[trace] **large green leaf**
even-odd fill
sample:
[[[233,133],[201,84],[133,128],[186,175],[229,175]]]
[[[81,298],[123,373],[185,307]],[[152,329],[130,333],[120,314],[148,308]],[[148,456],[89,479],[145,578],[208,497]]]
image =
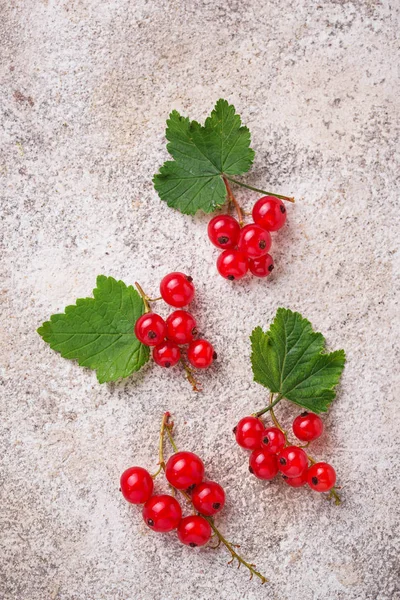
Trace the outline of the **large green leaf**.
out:
[[[342,349],[331,353],[324,353],[325,340],[322,334],[313,331],[311,323],[299,314],[283,308],[279,308],[269,330],[264,333],[260,326],[254,329],[251,336],[252,351],[251,358],[254,380],[267,388],[271,391],[301,406],[318,413],[327,411],[336,394],[334,388],[338,383],[345,364],[345,354]]]
[[[51,348],[59,352],[65,358],[78,360],[79,365],[95,370],[100,383],[117,380],[139,370],[149,359],[149,348],[140,343],[134,335],[134,326],[136,321],[144,312],[143,300],[132,286],[127,287],[122,281],[100,275],[97,279],[97,286],[93,291],[94,298],[78,299],[75,305],[67,306],[64,313],[54,315],[38,329],[38,333]]]
[[[225,100],[220,99],[203,126],[196,122],[183,117],[176,111],[172,112],[167,123],[166,137],[169,142],[166,149],[175,160],[165,162],[153,179],[154,185],[161,199],[167,202],[168,206],[175,208],[186,214],[195,214],[199,209],[209,214],[226,202],[226,190],[222,175],[240,175],[250,170],[254,157],[254,152],[250,147],[250,133],[247,127],[241,126],[240,116],[235,113],[235,108]]]

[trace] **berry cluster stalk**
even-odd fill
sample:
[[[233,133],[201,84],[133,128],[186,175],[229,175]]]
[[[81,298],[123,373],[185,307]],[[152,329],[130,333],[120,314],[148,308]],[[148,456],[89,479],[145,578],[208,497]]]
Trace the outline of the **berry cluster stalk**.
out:
[[[254,576],[258,577],[261,581],[263,585],[267,580],[264,576],[255,569],[255,565],[244,560],[235,550],[233,545],[225,539],[216,526],[212,517],[201,515],[201,516],[208,521],[214,533],[218,539],[217,547],[222,543],[227,549],[232,557],[228,564],[230,564],[236,559],[238,562],[238,569],[242,563],[250,572],[250,580]],[[170,420],[170,413],[165,411],[161,424],[159,442],[159,463],[160,467],[156,474],[158,474],[161,469],[165,471],[164,445],[165,433],[166,432],[170,443],[174,451],[175,452],[179,452],[172,434],[173,424]],[[193,506],[191,498],[189,494],[182,490],[175,490],[180,492],[190,505]]]
[[[288,440],[287,431],[284,430],[277,418],[274,412],[273,407],[279,403],[283,398],[280,394],[274,400],[274,395],[271,391],[269,401],[269,405],[263,409],[253,414],[257,418],[269,411],[272,420],[274,424],[283,434],[285,436],[286,444],[290,445]],[[339,494],[337,490],[338,488],[334,486],[330,491],[326,499],[334,498],[336,506],[341,504],[341,499]],[[317,462],[314,458],[307,454],[307,458],[311,464],[316,464]],[[309,442],[302,447],[305,448],[309,445]]]

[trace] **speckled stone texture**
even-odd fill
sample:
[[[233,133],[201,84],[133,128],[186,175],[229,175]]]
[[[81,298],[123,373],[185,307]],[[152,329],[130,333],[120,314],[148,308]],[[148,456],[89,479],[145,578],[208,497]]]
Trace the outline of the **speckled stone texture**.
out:
[[[396,35],[400,26],[395,2],[367,0],[314,2],[310,0],[188,1],[3,0],[0,24],[1,84],[0,170],[2,223],[1,316],[2,329],[0,597],[4,600],[352,600],[398,600],[399,485],[398,462],[398,326],[398,205],[396,201],[398,98]],[[232,101],[251,131],[256,160],[247,182],[297,197],[296,205],[288,207],[288,224],[273,239],[276,269],[268,282],[249,278],[234,285],[216,275],[217,252],[206,239],[207,216],[185,217],[159,201],[150,178],[167,157],[164,135],[166,115],[174,108],[202,121],[220,96]],[[239,418],[266,404],[266,391],[251,380],[249,334],[256,325],[268,326],[278,305],[301,311],[326,336],[329,349],[345,348],[348,360],[338,397],[325,419],[326,433],[312,450],[316,456],[333,462],[343,489],[344,504],[338,508],[311,491],[290,489],[281,482],[261,483],[248,475],[246,453],[234,445],[230,429]],[[52,352],[34,331],[45,320],[78,298],[90,295],[98,273],[108,274],[132,284],[136,279],[153,295],[162,276],[175,268],[191,273],[198,288],[193,310],[220,355],[215,367],[202,375],[204,392],[195,396],[179,371],[167,372],[148,364],[140,374],[115,385],[98,385],[94,374]],[[229,504],[217,520],[221,529],[270,580],[264,587],[230,565],[225,549],[193,551],[179,544],[173,535],[156,535],[143,525],[139,510],[125,503],[118,492],[120,472],[134,463],[155,469],[160,417],[167,408],[174,414],[178,446],[198,452],[206,462],[208,475],[225,485]],[[249,211],[258,195],[238,189],[238,198]],[[286,424],[300,411],[289,405],[276,411]]]

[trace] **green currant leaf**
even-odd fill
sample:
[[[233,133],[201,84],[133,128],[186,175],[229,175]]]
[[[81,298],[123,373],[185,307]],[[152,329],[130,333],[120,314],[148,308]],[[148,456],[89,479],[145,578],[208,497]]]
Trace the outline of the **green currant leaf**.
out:
[[[338,383],[344,367],[345,359],[344,349],[329,353],[324,353],[325,340],[322,334],[313,331],[311,323],[299,314],[283,308],[279,308],[269,330],[265,333],[260,326],[254,329],[251,336],[252,351],[251,358],[254,380],[267,388],[271,391],[291,401],[316,413],[326,412],[336,394],[334,388]]]
[[[161,199],[170,206],[185,214],[195,214],[199,209],[209,214],[226,202],[226,190],[222,175],[240,175],[250,170],[255,154],[250,147],[250,133],[247,127],[241,126],[240,116],[235,113],[235,108],[225,100],[220,99],[203,126],[196,122],[183,117],[176,111],[171,112],[167,125],[166,135],[168,142],[167,149],[174,160],[165,162],[158,174],[154,175],[153,183]]]
[[[97,279],[97,286],[93,291],[94,298],[77,299],[76,304],[65,307],[65,313],[52,315],[37,331],[48,344],[65,358],[77,360],[79,365],[95,370],[100,383],[114,381],[127,376],[140,369],[149,359],[149,348],[140,343],[134,334],[134,326],[136,321],[144,312],[143,300],[132,286],[127,287],[122,281],[117,281],[111,277],[100,275]]]

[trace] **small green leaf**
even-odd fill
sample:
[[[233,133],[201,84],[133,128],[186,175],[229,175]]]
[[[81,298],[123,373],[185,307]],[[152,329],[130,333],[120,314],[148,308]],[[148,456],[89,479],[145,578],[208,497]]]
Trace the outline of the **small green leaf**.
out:
[[[168,141],[167,150],[175,160],[165,162],[159,173],[154,176],[153,182],[156,190],[163,201],[185,214],[195,214],[199,209],[209,214],[226,202],[226,190],[222,175],[241,175],[249,170],[254,159],[254,152],[250,147],[250,133],[247,127],[241,126],[240,116],[235,113],[235,108],[225,100],[220,99],[203,126],[196,122],[183,117],[176,111],[172,112],[167,123],[166,137]]]
[[[95,370],[100,383],[114,381],[127,376],[140,369],[149,359],[149,348],[140,343],[134,335],[134,326],[136,321],[144,312],[143,300],[132,286],[127,287],[122,281],[117,281],[111,277],[100,275],[97,279],[97,286],[93,291],[94,298],[77,299],[75,305],[67,306],[64,313],[54,315],[37,330],[45,342],[65,358],[77,360],[79,365]]]
[[[329,353],[324,353],[325,340],[322,334],[313,331],[311,323],[299,314],[283,308],[279,308],[269,330],[264,333],[260,326],[254,329],[251,336],[252,351],[251,358],[254,380],[267,388],[272,392],[314,412],[318,413],[327,411],[336,394],[334,388],[338,383],[344,367],[345,359],[344,349]]]

